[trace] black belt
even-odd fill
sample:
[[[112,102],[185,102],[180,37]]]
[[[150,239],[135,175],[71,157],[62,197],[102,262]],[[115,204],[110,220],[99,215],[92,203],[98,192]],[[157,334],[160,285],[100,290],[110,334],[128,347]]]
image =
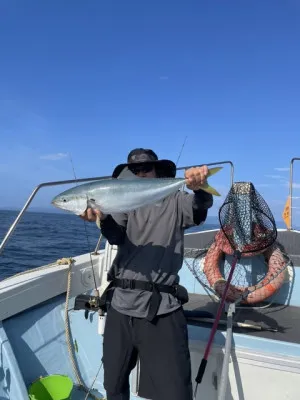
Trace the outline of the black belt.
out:
[[[177,289],[177,285],[172,285],[174,286],[160,284],[147,281],[143,281],[126,279],[114,279],[113,281],[113,285],[114,287],[118,287],[124,289],[135,289],[148,291],[152,292],[156,289],[160,292],[169,293],[174,295],[175,297]]]
[[[162,299],[161,292],[172,294],[176,297],[177,289],[177,285],[174,286],[159,284],[147,281],[132,280],[126,279],[113,279],[113,287],[118,287],[124,289],[130,289],[135,290],[133,289],[143,290],[147,291],[152,292],[148,314],[146,318],[151,322],[155,317]]]
[[[107,305],[111,302],[113,291],[116,287],[127,289],[137,289],[152,292],[148,314],[146,318],[151,321],[153,320],[157,313],[162,297],[160,293],[162,292],[171,294],[179,300],[183,304],[187,303],[189,299],[188,292],[183,286],[178,284],[172,285],[166,285],[145,281],[122,279],[112,279],[102,294],[101,297],[81,294],[75,298],[74,310],[84,309],[87,311],[95,311],[100,309],[105,313],[107,310]]]
[[[135,289],[148,291],[152,293],[151,297],[149,310],[148,314],[146,318],[151,322],[155,317],[162,299],[161,292],[171,294],[175,297],[180,298],[178,295],[178,289],[180,288],[185,290],[182,286],[178,285],[165,285],[147,281],[143,281],[126,279],[120,279],[114,278],[110,283],[102,295],[100,299],[104,302],[106,302],[108,291],[117,287],[124,289],[129,289],[133,290]]]

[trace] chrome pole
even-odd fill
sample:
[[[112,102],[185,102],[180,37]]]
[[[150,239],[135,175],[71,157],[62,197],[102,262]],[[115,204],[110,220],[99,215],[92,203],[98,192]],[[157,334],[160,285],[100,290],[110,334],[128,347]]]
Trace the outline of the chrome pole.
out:
[[[290,183],[289,187],[290,205],[290,230],[292,230],[292,212],[293,194],[293,167],[294,161],[300,161],[300,158],[295,157],[294,159],[293,157],[290,163]]]
[[[101,177],[85,178],[68,180],[60,181],[47,182],[39,184],[33,191],[29,197],[13,223],[10,227],[4,238],[1,243],[0,248],[0,255],[3,250],[15,229],[26,210],[29,206],[39,190],[44,187],[56,186],[60,185],[76,183],[76,184],[85,182],[94,181],[102,179],[108,179],[112,176],[103,176]],[[233,183],[234,171],[234,167],[232,161],[220,161],[222,162],[217,162],[205,164],[196,165],[181,167],[177,168],[177,170],[185,170],[189,168],[201,166],[205,165],[209,166],[227,164],[231,164],[231,186]],[[100,239],[96,246],[95,253],[99,249]]]

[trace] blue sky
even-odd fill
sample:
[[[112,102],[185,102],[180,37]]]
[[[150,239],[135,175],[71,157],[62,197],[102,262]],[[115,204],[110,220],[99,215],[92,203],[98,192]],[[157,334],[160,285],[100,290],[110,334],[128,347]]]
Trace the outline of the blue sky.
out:
[[[251,181],[267,201],[277,219],[281,219],[281,214],[288,192],[289,162],[292,157],[300,157],[300,4],[298,0],[282,1],[207,1],[147,0],[92,1],[4,0],[1,4],[0,42],[1,50],[0,77],[0,178],[1,182],[0,207],[19,208],[36,185],[45,181],[73,179],[73,170],[67,154],[71,154],[77,177],[109,175],[116,164],[125,160],[128,152],[135,147],[149,147],[154,149],[160,157],[176,160],[186,135],[187,140],[179,162],[179,166],[229,160],[235,164],[235,181]],[[219,189],[223,196],[217,200],[211,214],[215,214],[229,189],[229,170],[227,166],[219,175],[211,179],[211,184]],[[50,207],[50,197],[66,187],[43,190],[31,207]],[[300,197],[300,163],[295,163],[295,180],[294,197]],[[294,222],[300,226],[300,199],[294,199]]]

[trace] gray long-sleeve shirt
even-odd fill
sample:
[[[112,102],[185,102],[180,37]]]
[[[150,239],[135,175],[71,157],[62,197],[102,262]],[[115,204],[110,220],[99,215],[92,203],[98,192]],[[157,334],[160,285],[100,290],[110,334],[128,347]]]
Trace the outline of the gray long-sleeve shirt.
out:
[[[116,214],[109,216],[101,222],[101,231],[110,244],[118,244],[118,251],[109,272],[109,276],[121,279],[130,279],[143,280],[168,285],[172,285],[179,282],[178,273],[182,266],[184,247],[184,230],[204,222],[207,216],[207,211],[213,204],[213,197],[200,189],[194,193],[188,193],[184,191],[178,191],[156,204],[145,206],[125,214]],[[151,293],[146,291],[115,288],[112,300],[112,306],[119,312],[136,317],[147,317]],[[163,314],[174,310],[180,306],[180,302],[172,295],[167,293],[161,293],[162,299],[157,314]]]

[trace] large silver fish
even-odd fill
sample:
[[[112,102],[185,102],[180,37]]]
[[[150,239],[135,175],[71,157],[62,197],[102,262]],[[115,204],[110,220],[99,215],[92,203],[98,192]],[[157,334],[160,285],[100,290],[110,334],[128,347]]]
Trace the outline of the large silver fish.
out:
[[[51,203],[56,207],[73,213],[77,215],[83,214],[87,208],[97,209],[106,214],[110,214],[130,211],[146,205],[151,204],[163,199],[181,188],[187,181],[183,178],[141,178],[137,177],[127,170],[119,178],[105,179],[79,185],[65,191],[54,197]],[[221,195],[207,183],[201,186],[201,189],[216,196]],[[208,177],[218,172],[223,167],[209,168]]]

